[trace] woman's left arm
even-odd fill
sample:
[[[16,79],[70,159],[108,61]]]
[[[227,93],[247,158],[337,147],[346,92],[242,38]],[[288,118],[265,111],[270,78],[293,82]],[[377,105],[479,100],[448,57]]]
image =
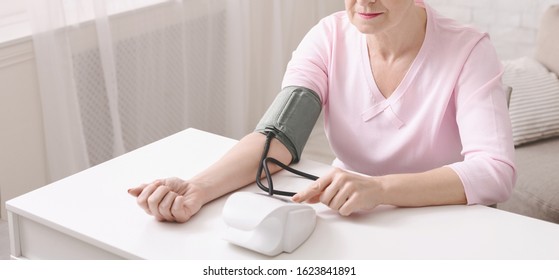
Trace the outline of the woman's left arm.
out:
[[[466,204],[466,198],[464,188],[458,175],[450,167],[442,167],[425,172],[409,174],[398,174],[375,177],[359,174],[336,168],[316,181],[308,188],[300,192],[293,197],[293,201],[298,202],[316,203],[320,202],[337,211],[342,215],[347,216],[354,212],[362,210],[370,210],[381,204],[409,207],[432,205],[457,204]]]
[[[507,200],[511,193],[516,181],[516,171],[514,163],[514,149],[511,124],[506,95],[501,79],[503,72],[503,68],[492,45],[487,37],[483,37],[475,46],[465,63],[455,87],[456,121],[459,130],[462,148],[463,161],[447,165],[456,172],[462,182],[467,199],[467,204],[480,204],[489,205]]]

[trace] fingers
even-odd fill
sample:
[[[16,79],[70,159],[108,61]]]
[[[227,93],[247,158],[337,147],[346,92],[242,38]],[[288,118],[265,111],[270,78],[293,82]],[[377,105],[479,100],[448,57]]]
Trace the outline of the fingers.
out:
[[[353,188],[346,186],[342,188],[331,188],[334,189],[330,192],[324,192],[321,198],[321,202],[322,202],[332,209],[338,211],[344,206],[349,203],[350,203],[348,199],[353,192]]]
[[[331,185],[327,186],[319,196],[319,198],[320,202],[331,207],[331,203],[338,194],[339,190],[340,192],[340,187],[338,183],[335,179],[329,184]]]
[[[180,195],[186,193],[186,185],[182,187],[173,186],[173,181],[167,182],[170,180],[157,180],[150,184],[143,184],[137,187],[129,189],[128,191],[131,195],[135,196],[138,204],[146,213],[153,216],[159,221],[177,222],[182,223],[188,220],[202,207],[198,196],[184,195]]]
[[[147,200],[148,207],[152,215],[158,219],[159,220],[166,220],[164,216],[161,212],[160,210],[160,206],[162,203],[165,197],[171,191],[167,186],[163,185],[161,185],[156,188],[152,193]],[[170,210],[166,211],[170,213]],[[168,206],[170,207],[170,203],[168,203],[169,205]]]
[[[314,182],[311,186],[304,190],[299,192],[292,197],[293,202],[303,202],[314,203],[318,202],[318,199],[317,199],[322,192],[323,190],[319,181]]]
[[[128,189],[128,193],[133,196],[136,197],[138,197],[143,190],[144,188],[148,186],[148,184],[142,184],[140,186]]]
[[[163,181],[157,180],[150,184],[145,186],[141,186],[137,188],[139,189],[142,187],[141,193],[137,196],[137,202],[140,207],[150,215],[153,215],[157,220],[162,221],[175,221],[171,213],[171,207],[175,199],[178,195],[165,185],[163,185]]]
[[[137,197],[137,204],[149,214],[152,215],[152,213],[148,203],[148,200],[154,191],[161,185],[161,181],[155,181],[153,183],[143,186],[141,191],[139,195]]]
[[[375,207],[379,204],[378,199],[374,199],[380,195],[380,187],[369,177],[359,175],[339,169],[335,169],[327,175],[319,179],[306,189],[295,195],[292,199],[295,202],[300,202],[315,203],[320,202],[326,205],[333,210],[338,211],[342,216],[347,216],[356,211],[371,209]]]
[[[298,202],[316,203],[320,201],[319,197],[328,186],[331,184],[331,173],[323,177],[322,177],[317,180],[307,188],[293,196],[292,199],[294,202]]]
[[[355,210],[355,205],[358,203],[354,200],[356,200],[356,196],[352,196],[339,208],[338,212],[343,216],[348,216],[352,214]]]
[[[168,192],[167,192],[163,199],[159,204],[158,206],[158,210],[159,214],[163,217],[165,221],[175,221],[175,217],[172,213],[172,207],[175,201],[175,200],[179,195],[174,192],[170,191]]]

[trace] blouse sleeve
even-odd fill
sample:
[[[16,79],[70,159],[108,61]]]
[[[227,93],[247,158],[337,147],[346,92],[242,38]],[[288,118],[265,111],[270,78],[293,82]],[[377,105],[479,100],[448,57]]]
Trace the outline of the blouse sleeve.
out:
[[[511,193],[516,181],[516,172],[514,162],[514,147],[512,137],[512,131],[506,98],[501,79],[503,68],[488,37],[484,37],[475,46],[464,65],[455,88],[456,118],[462,144],[462,154],[465,160],[449,165],[459,176],[464,186],[468,204],[483,204],[488,205],[507,200]]]
[[[289,86],[300,86],[308,88],[312,90],[318,94],[321,100],[322,104],[326,104],[326,99],[328,88],[328,67],[330,59],[330,53],[333,22],[328,17],[322,20],[307,33],[294,52],[285,72],[282,84],[282,88]]]

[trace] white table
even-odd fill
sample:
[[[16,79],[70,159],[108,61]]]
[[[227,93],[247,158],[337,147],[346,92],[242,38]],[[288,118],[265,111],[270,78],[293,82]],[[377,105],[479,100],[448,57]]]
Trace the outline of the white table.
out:
[[[134,198],[127,193],[127,188],[159,178],[173,176],[188,178],[216,160],[237,141],[193,129],[188,129],[169,137],[9,201],[7,205],[10,233],[12,259],[263,259],[267,257],[228,243],[220,237],[225,226],[220,215],[225,201],[225,197],[209,203],[186,224],[159,223],[138,207]],[[451,206],[412,208],[379,207],[372,212],[343,217],[320,205],[314,205],[318,215],[317,227],[310,238],[292,254],[279,254],[275,259],[559,259],[559,225],[513,214],[484,206]],[[296,190],[308,185],[309,181],[284,173],[273,176],[275,185],[287,190]],[[319,176],[328,171],[330,166],[304,160],[296,167]],[[249,191],[260,191],[253,185],[243,189]]]

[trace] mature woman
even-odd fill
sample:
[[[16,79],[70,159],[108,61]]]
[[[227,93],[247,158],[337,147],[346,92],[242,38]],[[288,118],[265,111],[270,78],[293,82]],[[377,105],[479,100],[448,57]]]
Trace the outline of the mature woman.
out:
[[[343,215],[385,204],[400,206],[419,206],[453,204],[493,204],[507,199],[515,182],[514,153],[506,100],[501,81],[502,68],[487,35],[442,17],[421,1],[407,0],[385,0],[369,1],[345,0],[346,11],[333,14],[325,18],[308,33],[294,53],[283,80],[283,87],[294,86],[304,87],[318,95],[324,111],[326,133],[336,157],[333,170],[293,197],[294,202],[323,203]],[[163,179],[128,190],[146,212],[162,221],[185,222],[207,202],[253,182],[265,139],[263,134],[255,132],[246,136],[220,160],[190,180],[174,178]],[[269,155],[287,164],[295,157],[280,141],[273,139]]]

